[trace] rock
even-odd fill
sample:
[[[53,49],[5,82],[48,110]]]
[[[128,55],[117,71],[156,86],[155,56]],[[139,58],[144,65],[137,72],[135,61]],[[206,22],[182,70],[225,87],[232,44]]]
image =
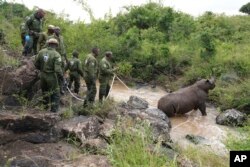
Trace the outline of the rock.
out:
[[[2,85],[2,93],[3,95],[7,95],[18,94],[22,92],[27,92],[27,97],[31,97],[32,95],[32,88],[34,84],[38,81],[38,72],[35,67],[33,62],[33,58],[29,58],[31,59],[25,59],[22,61],[22,65],[18,68],[14,70],[8,68],[0,69],[0,73],[3,75],[0,75],[0,85]]]
[[[111,167],[111,165],[108,160],[107,157],[98,155],[83,155],[73,160],[73,162],[68,162],[64,163],[64,162],[59,164],[59,163],[56,165],[52,167]]]
[[[107,119],[106,119],[102,125],[100,127],[100,136],[107,141],[110,141],[111,138],[114,130],[115,130],[115,122],[113,120]]]
[[[22,141],[14,141],[16,142],[5,144],[7,145],[0,145],[0,166],[2,166],[6,165],[7,161],[11,164],[16,167],[18,166],[29,167],[37,167],[36,165],[32,164],[32,161],[39,165],[38,166],[52,167],[55,163],[59,161],[62,162],[70,159],[74,155],[80,155],[80,151],[76,148],[64,142],[55,143],[33,144],[28,142]]]
[[[177,156],[176,161],[178,167],[198,167],[200,166],[196,164],[192,161],[186,157],[181,156]]]
[[[135,120],[135,121],[139,120],[140,121],[142,120],[148,122],[151,127],[152,127],[153,133],[153,137],[156,142],[160,142],[163,144],[167,144],[168,142],[172,142],[171,138],[170,137],[171,122],[170,121],[166,115],[166,114],[159,110],[155,108],[151,108],[153,109],[141,110],[136,109],[129,111],[125,112],[124,114],[129,116]]]
[[[130,97],[127,103],[132,109],[144,109],[148,108],[149,103],[145,100],[136,96],[130,96]]]
[[[0,126],[4,128],[4,129],[11,130],[15,132],[27,132],[40,130],[41,131],[46,131],[50,129],[61,119],[58,115],[53,113],[41,114],[31,114],[19,115],[4,113],[0,113]]]
[[[68,137],[72,135],[73,136],[77,138],[81,143],[83,143],[88,139],[94,139],[98,137],[99,136],[100,126],[99,120],[97,117],[91,116],[90,117],[84,116],[79,116],[66,120],[64,120],[58,123],[57,128],[61,129],[62,132],[64,137]]]
[[[10,166],[17,167],[47,167],[51,164],[49,164],[49,159],[41,156],[33,156],[29,157],[25,156],[16,156],[18,157],[14,157],[13,160],[11,160]]]
[[[83,149],[88,151],[88,153],[95,154],[105,154],[105,152],[107,148],[108,145],[106,141],[102,139],[90,139],[86,140],[82,145],[81,148],[83,148]]]
[[[184,137],[187,139],[191,142],[197,145],[198,144],[199,144],[203,143],[206,139],[203,137],[198,135],[188,134]]]
[[[224,111],[217,116],[216,119],[216,123],[221,125],[236,126],[243,126],[247,119],[247,118],[246,114],[243,113],[237,110],[233,109],[229,109],[225,111]]]
[[[169,119],[165,113],[157,108],[149,108],[145,110],[145,114],[146,113],[150,116],[161,119],[162,120],[166,120],[170,127],[171,127],[171,123]]]
[[[233,72],[226,73],[221,75],[221,79],[223,82],[230,83],[234,83],[240,81],[240,79],[237,74],[236,72],[232,71]]]

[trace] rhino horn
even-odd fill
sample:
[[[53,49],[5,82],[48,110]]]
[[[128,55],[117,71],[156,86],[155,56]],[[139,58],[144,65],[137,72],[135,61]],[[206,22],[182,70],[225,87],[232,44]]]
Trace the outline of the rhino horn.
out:
[[[214,84],[215,82],[215,77],[211,77],[210,82]]]

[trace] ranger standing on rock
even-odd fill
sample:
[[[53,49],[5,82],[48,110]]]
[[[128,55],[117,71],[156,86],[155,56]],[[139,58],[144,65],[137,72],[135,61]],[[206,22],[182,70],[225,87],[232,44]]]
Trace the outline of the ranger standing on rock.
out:
[[[48,27],[47,34],[46,32],[40,33],[37,44],[37,51],[39,51],[44,48],[45,48],[47,39],[49,38],[47,37],[53,35],[54,31],[54,27],[53,25],[49,25]]]
[[[111,64],[112,54],[113,56],[112,52],[108,51],[105,53],[105,57],[100,61],[100,69],[99,80],[100,84],[99,93],[99,100],[102,101],[103,99],[103,98],[107,97],[110,90],[110,85],[109,83],[111,79],[114,74],[115,68],[114,70]]]
[[[85,108],[88,104],[92,104],[95,100],[96,92],[97,92],[96,87],[96,80],[98,76],[98,62],[96,58],[99,54],[99,49],[95,47],[95,48],[92,49],[92,53],[88,54],[83,64],[84,66],[84,77],[87,87],[87,93],[84,103]]]
[[[75,51],[72,53],[73,57],[69,62],[68,61],[67,68],[69,68],[70,72],[69,74],[70,78],[69,85],[69,89],[71,89],[72,84],[74,81],[74,92],[78,94],[79,93],[80,83],[80,76],[84,77],[83,76],[83,72],[82,69],[81,62],[78,58],[79,53],[76,51]]]
[[[37,54],[37,42],[39,37],[39,33],[42,32],[43,20],[45,13],[42,9],[38,9],[33,15],[29,17],[29,18],[25,23],[26,35],[29,35],[30,37],[30,41],[28,46],[27,47],[27,51],[25,53],[29,54],[33,49],[33,54]]]
[[[59,53],[55,50],[58,46],[58,42],[56,39],[52,38],[47,41],[48,43],[48,47],[44,49],[41,50],[38,54],[36,58],[35,63],[36,68],[40,70],[40,75],[41,87],[43,95],[43,100],[45,107],[45,109],[48,109],[49,100],[51,103],[51,112],[57,112],[59,108],[59,99],[60,101],[59,93],[58,76],[63,78],[63,74],[61,66],[61,57]]]
[[[66,53],[63,37],[61,34],[61,32],[60,27],[55,27],[54,30],[54,34],[48,37],[48,40],[52,38],[53,38],[57,39],[58,43],[58,48],[57,46],[56,50],[61,56],[62,59],[61,66],[64,74],[65,69],[65,65],[64,61],[66,60],[67,61]],[[58,81],[60,89],[60,92],[63,96],[64,92],[64,87],[63,89],[64,83],[64,78],[62,78]]]

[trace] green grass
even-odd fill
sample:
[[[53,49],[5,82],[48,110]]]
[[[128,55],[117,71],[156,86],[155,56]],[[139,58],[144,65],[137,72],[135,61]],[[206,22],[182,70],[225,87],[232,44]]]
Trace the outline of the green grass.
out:
[[[180,151],[181,156],[182,156],[190,160],[195,164],[200,167],[228,167],[229,165],[229,156],[227,157],[220,156],[209,150],[205,148],[189,146],[190,147],[184,148],[180,148],[179,153]]]
[[[230,134],[225,143],[228,149],[231,150],[243,150],[241,151],[246,150],[250,150],[250,118],[249,116],[247,125],[243,127],[237,128],[237,131],[241,134],[239,135],[234,135]]]
[[[16,58],[9,56],[8,57],[4,51],[4,47],[3,49],[0,45],[0,67],[18,67],[20,65],[20,61]]]
[[[144,124],[145,123],[139,124],[135,124],[132,120],[128,119],[124,119],[118,123],[117,128],[115,129],[111,143],[108,149],[108,156],[113,166],[118,167],[142,166],[145,167],[161,167],[165,166],[172,167],[176,166],[175,161],[169,160],[167,156],[159,153],[159,144],[153,145],[152,133],[148,125]],[[150,149],[150,146],[154,147]]]
[[[73,111],[81,115],[96,115],[102,118],[105,118],[110,111],[115,111],[116,107],[116,104],[114,100],[108,98],[101,103],[101,102],[96,102],[92,105],[90,105],[86,107],[81,106],[77,106],[73,107]]]

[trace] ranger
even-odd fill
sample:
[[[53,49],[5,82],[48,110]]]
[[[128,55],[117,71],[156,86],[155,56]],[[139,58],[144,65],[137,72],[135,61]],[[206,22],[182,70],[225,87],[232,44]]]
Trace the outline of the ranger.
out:
[[[99,54],[99,50],[96,46],[95,48],[93,48],[91,53],[87,55],[87,56],[83,64],[84,66],[84,77],[87,87],[87,93],[84,103],[85,108],[88,104],[92,104],[94,103],[97,90],[96,89],[96,82],[98,75],[98,62],[96,58]]]
[[[105,54],[105,55],[100,62],[100,69],[99,80],[100,84],[99,93],[99,100],[101,101],[108,96],[108,94],[110,90],[110,85],[109,83],[112,78],[113,74],[114,76],[114,71],[117,69],[114,69],[111,63],[112,55],[113,55],[111,51],[107,51]]]
[[[70,90],[73,82],[74,82],[74,92],[78,94],[79,93],[80,83],[80,76],[84,77],[83,76],[83,72],[82,69],[81,62],[78,58],[79,53],[76,51],[75,51],[72,53],[73,57],[69,62],[68,65],[67,65],[70,71],[69,73],[70,79],[69,84],[69,88]]]
[[[48,36],[49,36],[53,35],[54,31],[54,27],[53,25],[49,25],[48,28],[47,32],[40,33],[39,36],[37,44],[37,51],[39,51],[44,48],[45,48],[46,40],[47,42]]]
[[[33,54],[37,54],[37,42],[39,37],[39,33],[42,32],[43,20],[45,13],[42,9],[38,9],[33,15],[29,17],[29,18],[25,23],[26,35],[28,35],[30,36],[30,40],[28,48],[28,52],[29,54],[32,50],[33,52]]]
[[[68,60],[66,56],[66,52],[64,43],[63,36],[62,37],[60,27],[55,27],[54,30],[54,34],[48,37],[48,40],[52,38],[53,38],[57,39],[58,43],[59,43],[57,49],[56,48],[57,52],[61,55],[62,60],[62,64],[61,65],[64,73],[65,69],[65,59],[68,63]],[[66,79],[62,78],[57,82],[59,82],[60,92],[63,96],[64,94],[64,84],[65,80]]]
[[[45,109],[48,109],[49,105],[49,102],[51,102],[51,112],[57,112],[59,107],[59,101],[60,99],[59,92],[58,77],[63,77],[63,75],[61,65],[61,58],[60,54],[56,51],[56,47],[58,47],[58,42],[56,39],[52,38],[52,39],[48,40],[48,47],[46,48],[41,50],[38,54],[35,60],[35,64],[36,68],[40,70],[40,78],[41,86],[43,97],[43,102],[45,106]]]

